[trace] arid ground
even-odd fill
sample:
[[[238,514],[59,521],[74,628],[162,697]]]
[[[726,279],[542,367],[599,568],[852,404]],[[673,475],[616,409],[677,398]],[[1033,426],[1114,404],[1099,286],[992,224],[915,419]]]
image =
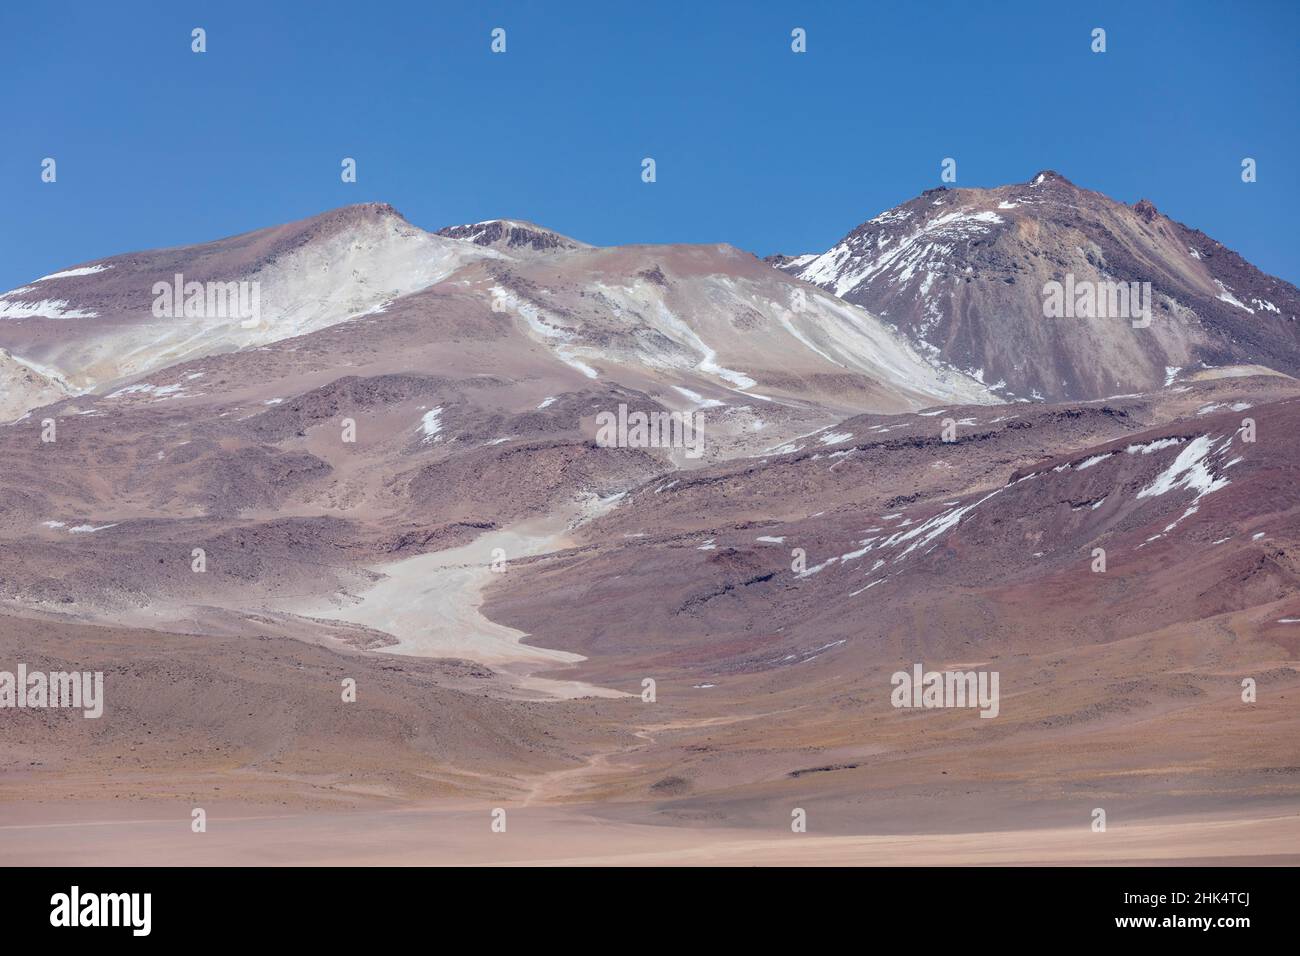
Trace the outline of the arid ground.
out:
[[[954,205],[917,232],[972,250],[1002,225],[997,255],[976,251],[933,280],[945,323],[925,323],[925,302],[894,327],[859,301],[872,290],[786,261],[770,264],[728,246],[591,247],[532,225],[503,221],[424,233],[384,206],[360,206],[202,246],[125,255],[45,278],[0,297],[4,424],[0,433],[0,671],[103,672],[104,715],[54,708],[0,709],[0,858],[10,864],[1159,864],[1300,862],[1300,392],[1294,351],[1296,290],[1221,252],[1170,265],[1152,339],[1126,325],[1107,349],[1089,350],[1105,325],[1059,333],[1031,324],[1012,394],[983,371],[1014,366],[1004,322],[973,322],[1003,294],[1009,242],[1044,277],[1059,246],[1118,270],[1138,248],[1163,263],[1183,253],[1181,228],[1150,210],[1119,206],[1079,219],[1095,198],[1057,177],[1031,206],[999,217],[1013,191],[950,190],[922,206]],[[263,289],[259,323],[151,315],[152,281],[181,271],[201,282],[255,278]],[[914,668],[997,674],[996,717],[969,706],[899,708],[892,676]],[[617,408],[703,417],[705,453],[600,439],[599,416]],[[900,265],[862,260],[865,239],[851,242],[853,276]],[[908,329],[953,331],[943,350]]]

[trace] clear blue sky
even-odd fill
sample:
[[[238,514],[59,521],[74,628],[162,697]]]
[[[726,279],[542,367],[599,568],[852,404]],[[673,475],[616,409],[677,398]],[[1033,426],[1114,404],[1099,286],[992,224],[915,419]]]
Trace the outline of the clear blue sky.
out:
[[[206,241],[361,201],[388,201],[425,229],[497,217],[528,218],[592,243],[726,241],[760,254],[823,250],[861,221],[938,183],[942,158],[957,158],[959,187],[1023,181],[1044,167],[1127,202],[1148,196],[1164,212],[1217,238],[1269,272],[1300,283],[1298,81],[1300,3],[1290,0],[1089,3],[951,2],[897,3],[655,2],[302,2],[18,2],[0,4],[0,137],[0,290],[72,263],[138,249]],[[58,183],[40,183],[40,161],[49,155],[58,161]],[[639,163],[647,155],[658,161],[658,183],[642,184]],[[509,52],[491,55],[489,31],[505,27]],[[339,181],[343,156],[358,159],[358,183]],[[190,30],[207,28],[208,53],[190,53]],[[808,30],[808,53],[790,52],[790,29]],[[1108,53],[1090,53],[1090,30],[1107,29]],[[1240,160],[1257,159],[1259,182],[1241,183]]]

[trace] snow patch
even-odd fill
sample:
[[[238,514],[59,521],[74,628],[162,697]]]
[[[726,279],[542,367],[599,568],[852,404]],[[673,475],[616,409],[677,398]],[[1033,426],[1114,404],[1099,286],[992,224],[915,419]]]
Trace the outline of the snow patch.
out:
[[[1081,471],[1091,467],[1111,457],[1113,453],[1105,453],[1103,454],[1094,456],[1087,459],[1077,465],[1076,470]]]
[[[111,264],[100,264],[89,266],[76,268],[50,274],[35,280],[37,282],[75,277],[95,274],[106,270],[112,268]]]
[[[1244,310],[1253,315],[1255,311],[1247,306],[1235,297],[1229,289],[1219,280],[1213,280],[1220,290],[1220,294],[1217,298],[1222,301]]]
[[[444,409],[440,406],[430,410],[422,416],[419,429],[424,436],[423,441],[427,442],[440,440],[438,437],[442,429],[441,417]]]
[[[137,394],[154,396],[156,398],[183,397],[183,385],[178,383],[164,386],[141,383],[122,388],[106,396],[107,399],[113,399],[124,396]]]
[[[45,299],[33,302],[18,301],[0,298],[0,318],[18,318],[41,317],[57,319],[96,318],[99,313],[68,308],[69,304],[66,300],[56,299]]]
[[[1133,444],[1126,447],[1125,452],[1128,454],[1140,454],[1147,455],[1166,448],[1176,446],[1180,444],[1185,440],[1181,438],[1174,437],[1170,438],[1159,439],[1145,444]]]

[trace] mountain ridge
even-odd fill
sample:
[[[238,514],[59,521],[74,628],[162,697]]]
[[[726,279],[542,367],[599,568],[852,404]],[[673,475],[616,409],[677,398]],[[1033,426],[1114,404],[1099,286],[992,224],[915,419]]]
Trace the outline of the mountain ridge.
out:
[[[856,226],[826,252],[768,256],[769,264],[854,302],[894,325],[916,345],[988,382],[998,383],[1007,398],[1083,399],[1161,386],[1169,371],[1199,365],[1264,364],[1291,375],[1300,373],[1300,290],[1286,281],[1261,272],[1223,244],[1160,213],[1148,198],[1127,206],[1047,168],[1024,183],[988,188],[935,187]],[[1087,283],[1150,282],[1155,329],[1042,322],[1045,283],[1064,280],[1067,274]],[[1245,322],[1239,312],[1259,318]]]

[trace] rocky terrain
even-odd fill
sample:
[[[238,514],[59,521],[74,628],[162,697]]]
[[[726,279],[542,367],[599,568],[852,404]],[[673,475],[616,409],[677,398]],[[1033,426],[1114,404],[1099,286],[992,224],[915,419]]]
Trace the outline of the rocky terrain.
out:
[[[120,255],[71,267],[0,296],[0,666],[104,671],[106,711],[98,721],[60,710],[0,711],[0,845],[11,858],[62,852],[101,862],[129,843],[154,862],[531,862],[1226,860],[1286,861],[1298,827],[1295,695],[1300,694],[1300,404],[1295,327],[1298,291],[1142,203],[1127,207],[1048,173],[997,190],[934,190],[863,225],[828,253],[764,261],[731,246],[591,246],[526,222],[498,220],[425,232],[385,205],[363,205],[194,247]],[[1151,324],[1042,317],[1042,284],[1065,274],[1152,282],[1157,302]],[[999,672],[999,714],[893,707],[890,675],[914,666]],[[198,283],[257,283],[259,314],[155,314],[156,286],[178,276]],[[601,440],[601,415],[628,411],[700,416],[703,451]],[[483,846],[465,835],[501,806],[521,841]],[[201,850],[185,842],[192,806],[207,806],[223,835]],[[808,812],[808,843],[788,846],[793,809]],[[1089,828],[1096,807],[1112,820],[1104,846]],[[327,854],[323,830],[350,834]]]
[[[1210,237],[1162,215],[1149,199],[1126,205],[1077,185],[1047,169],[1026,182],[992,189],[936,188],[862,223],[826,253],[770,257],[776,267],[864,307],[904,332],[917,347],[970,373],[1009,399],[1094,398],[1161,387],[1175,371],[1193,367],[1259,363],[1294,376],[1300,369],[1300,289],[1262,272]],[[1044,284],[1070,276],[1079,283],[1151,283],[1149,326],[1137,329],[1124,317],[1044,318]]]

